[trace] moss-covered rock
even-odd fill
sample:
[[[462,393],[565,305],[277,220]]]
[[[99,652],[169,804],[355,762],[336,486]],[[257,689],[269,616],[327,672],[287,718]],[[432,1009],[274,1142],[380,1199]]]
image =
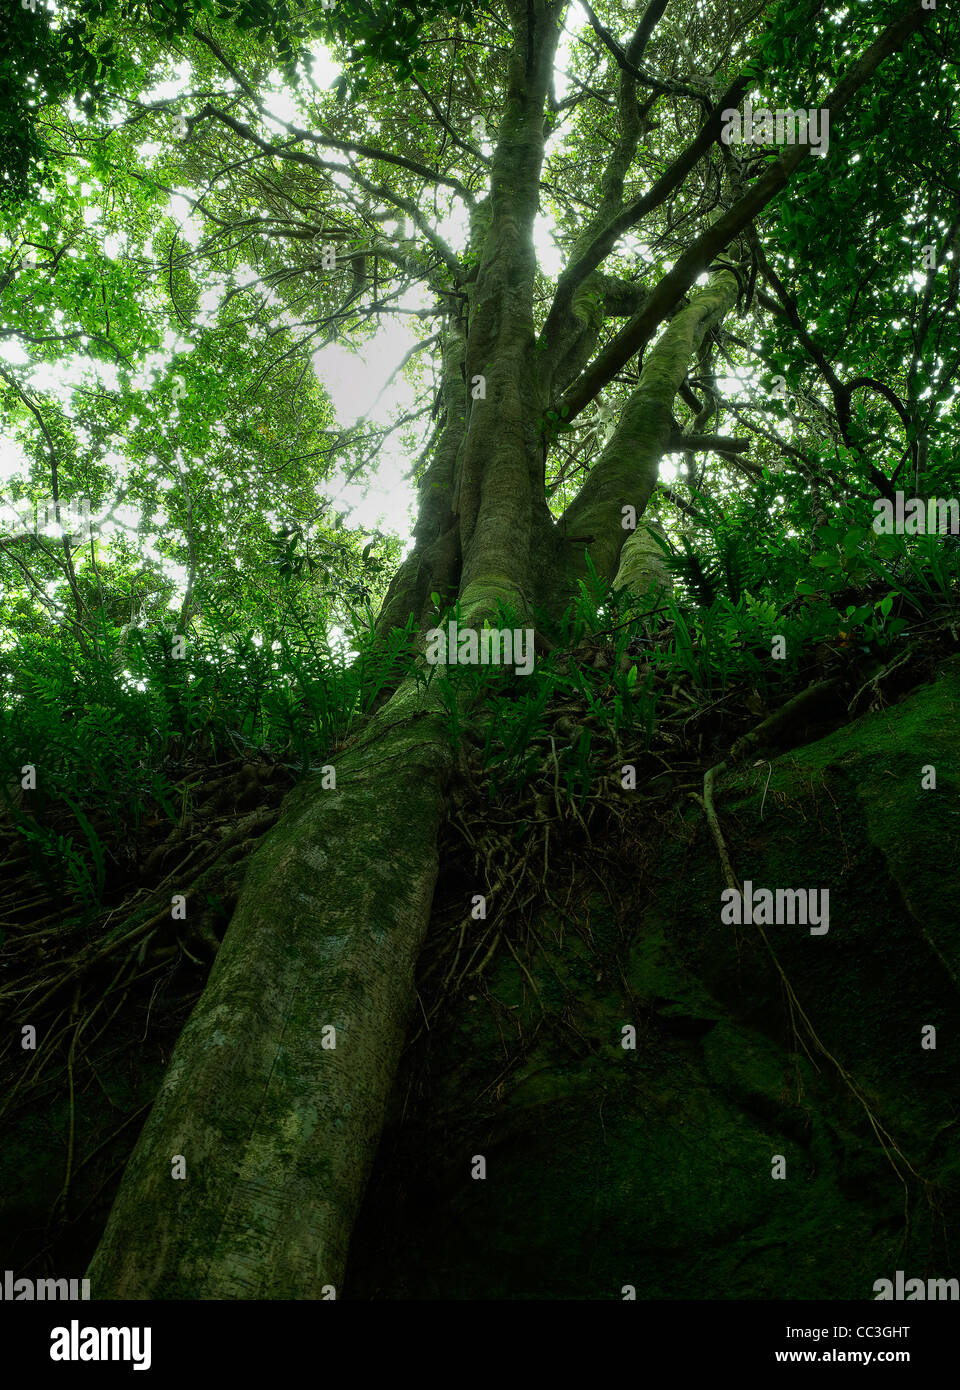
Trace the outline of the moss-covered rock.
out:
[[[355,1298],[620,1298],[626,1284],[641,1298],[871,1298],[874,1281],[901,1267],[914,1276],[955,1277],[958,1229],[957,929],[957,724],[960,660],[893,707],[867,716],[800,750],[720,777],[716,806],[736,872],[756,887],[829,889],[829,932],[815,936],[802,924],[764,928],[721,923],[721,866],[701,810],[693,804],[661,842],[652,895],[632,881],[629,863],[584,913],[542,918],[527,978],[510,954],[498,960],[484,994],[461,999],[448,1024],[411,1051],[352,1249],[346,1294]],[[771,949],[818,1041],[790,1003]],[[635,1051],[620,1046],[625,1024],[638,1030]],[[936,768],[936,789],[922,788],[921,767]],[[937,1048],[922,1048],[921,1029],[936,1027]],[[486,1159],[486,1178],[473,1177],[477,1155]],[[772,1176],[778,1154],[785,1161],[784,1179]]]

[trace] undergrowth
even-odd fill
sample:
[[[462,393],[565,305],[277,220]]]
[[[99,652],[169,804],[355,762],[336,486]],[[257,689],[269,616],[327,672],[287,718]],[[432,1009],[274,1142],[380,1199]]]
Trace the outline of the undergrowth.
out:
[[[258,629],[209,608],[187,635],[160,624],[142,629],[102,628],[81,648],[69,628],[5,641],[0,709],[0,858],[6,880],[0,898],[0,1009],[36,1028],[49,1042],[24,1061],[16,1028],[0,1049],[0,1114],[6,1119],[43,1095],[62,1093],[66,1078],[134,990],[149,1018],[154,996],[176,976],[187,993],[199,991],[233,911],[247,859],[299,777],[332,761],[369,714],[408,673],[440,692],[449,714],[448,734],[457,757],[443,855],[454,837],[474,882],[499,907],[486,923],[452,919],[438,951],[428,954],[430,1017],[468,980],[478,980],[501,946],[521,959],[525,944],[505,922],[529,922],[532,906],[550,891],[551,865],[575,844],[591,863],[598,837],[626,835],[640,864],[644,849],[629,826],[637,813],[646,828],[665,824],[685,794],[703,786],[704,771],[798,692],[835,675],[848,718],[864,696],[884,700],[894,675],[956,644],[956,552],[928,537],[881,548],[869,536],[827,530],[804,582],[785,594],[770,583],[697,606],[685,589],[684,559],[672,557],[678,593],[613,591],[590,572],[560,622],[533,615],[545,650],[527,677],[503,667],[429,666],[417,657],[412,624],[377,642],[370,630],[352,633],[353,652],[332,645],[292,606]],[[172,915],[171,894],[190,899],[190,914]],[[60,1208],[66,1209],[72,1160],[69,1154]],[[460,613],[436,605],[437,626]],[[525,623],[505,611],[498,621],[512,629]]]

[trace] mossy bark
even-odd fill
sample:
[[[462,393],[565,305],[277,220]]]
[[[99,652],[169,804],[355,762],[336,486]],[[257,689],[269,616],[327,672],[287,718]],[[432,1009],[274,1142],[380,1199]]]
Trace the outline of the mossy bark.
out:
[[[437,440],[419,484],[418,508],[413,550],[400,566],[391,583],[378,616],[377,631],[384,638],[395,627],[404,627],[411,614],[422,622],[434,591],[446,602],[454,598],[459,577],[460,547],[458,524],[453,507],[453,492],[458,458],[462,450],[466,420],[464,382],[466,339],[464,318],[456,317],[448,324],[442,344],[440,395],[441,425]]]
[[[676,314],[648,354],[638,384],[618,420],[611,437],[579,493],[564,515],[563,523],[569,534],[591,537],[584,548],[572,551],[571,565],[575,574],[585,574],[587,553],[600,577],[609,581],[616,575],[622,548],[631,531],[624,526],[624,507],[633,507],[637,518],[641,517],[657,482],[659,466],[672,432],[672,405],[694,356],[709,329],[731,309],[739,292],[735,275],[722,269]]]
[[[537,420],[546,405],[546,386],[537,361],[533,301],[537,265],[532,232],[539,205],[539,180],[544,154],[543,109],[559,33],[558,12],[552,5],[511,6],[517,40],[510,58],[505,108],[491,170],[491,189],[482,224],[483,234],[477,278],[470,291],[470,330],[466,354],[467,426],[456,486],[463,564],[460,594],[465,621],[478,626],[486,616],[495,622],[499,603],[518,612],[529,611],[531,562],[536,536],[552,524],[542,488],[542,452]],[[475,399],[472,389],[478,378],[483,381]]]
[[[204,992],[174,1051],[157,1099],[129,1163],[100,1245],[88,1270],[94,1298],[311,1299],[341,1281],[349,1234],[379,1137],[382,1117],[414,995],[413,973],[429,915],[437,869],[436,840],[450,755],[443,718],[409,686],[401,689],[357,744],[336,763],[337,789],[324,789],[313,779],[299,786],[282,821],[252,858],[240,900]],[[185,1159],[185,1178],[171,1176],[175,1155]]]
[[[655,523],[645,522],[629,535],[621,551],[619,566],[613,582],[614,589],[627,589],[639,599],[658,591],[666,597],[673,594],[673,579],[665,561],[665,552],[653,534]]]
[[[413,972],[427,924],[437,870],[437,837],[451,756],[443,708],[410,682],[396,691],[337,765],[336,791],[310,780],[297,788],[284,817],[252,859],[237,908],[203,995],[179,1040],[153,1110],[134,1151],[89,1274],[94,1296],[119,1298],[316,1298],[340,1280],[353,1220],[380,1135],[383,1112],[414,998]],[[515,42],[490,197],[474,221],[481,254],[465,317],[449,326],[444,345],[443,427],[422,483],[415,549],[388,594],[378,627],[382,635],[411,616],[426,625],[433,588],[460,597],[465,623],[497,622],[500,603],[526,612],[533,543],[550,523],[542,486],[533,323],[534,254],[532,236],[543,153],[542,111],[560,27],[556,6],[514,5]],[[175,1154],[186,1160],[186,1178],[170,1176]],[[472,376],[484,376],[485,391],[473,398]],[[329,1026],[336,1028],[336,1049],[326,1046]]]

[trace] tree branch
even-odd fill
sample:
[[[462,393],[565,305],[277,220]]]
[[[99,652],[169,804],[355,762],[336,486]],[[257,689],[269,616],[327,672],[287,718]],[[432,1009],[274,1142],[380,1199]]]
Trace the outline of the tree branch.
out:
[[[445,176],[426,165],[402,155],[396,154],[362,142],[346,141],[320,135],[271,117],[290,132],[293,141],[307,140],[320,147],[350,153],[392,164],[414,173],[431,183],[439,183],[452,188],[472,207],[474,196],[459,180]],[[211,116],[224,124],[242,138],[256,145],[264,152],[273,156],[315,167],[326,167],[302,152],[292,150],[286,145],[277,145],[256,134],[251,127],[208,102],[195,117],[186,117],[188,128]]]
[[[704,124],[697,136],[646,192],[611,218],[576,259],[559,277],[556,294],[541,335],[543,341],[549,342],[568,313],[574,292],[611,252],[619,239],[645,216],[666,201],[719,136],[722,124],[722,110],[739,102],[749,87],[749,80],[741,75],[734,81],[721,98],[717,108]]]
[[[676,433],[670,436],[667,452],[710,451],[732,454],[739,454],[747,451],[751,445],[751,441],[737,438],[715,435],[704,435]]]
[[[566,406],[566,419],[574,419],[633,355],[643,348],[683,294],[708,267],[716,255],[753,221],[759,212],[780,193],[813,146],[794,145],[760,177],[747,194],[726,211],[699,236],[652,291],[641,311],[608,345],[566,393],[559,407]],[[897,50],[927,19],[930,13],[911,2],[908,8],[883,31],[827,97],[824,106],[833,113],[843,108],[889,54]],[[705,125],[698,140],[713,126],[719,127],[720,113],[717,109]],[[582,261],[570,269],[578,273],[584,265]],[[562,296],[558,286],[557,301]]]

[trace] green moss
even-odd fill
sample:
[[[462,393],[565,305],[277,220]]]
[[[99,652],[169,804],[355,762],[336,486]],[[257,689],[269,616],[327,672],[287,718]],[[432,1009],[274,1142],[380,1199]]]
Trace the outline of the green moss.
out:
[[[960,686],[960,663],[949,663],[936,684],[772,764],[764,764],[721,779],[717,806],[738,875],[758,886],[830,888],[830,931],[815,938],[803,927],[770,927],[767,935],[819,1037],[848,1073],[925,1185],[909,1176],[910,1230],[904,1224],[904,1188],[884,1155],[861,1104],[824,1056],[799,1050],[776,972],[755,928],[720,923],[721,870],[701,813],[690,808],[681,833],[662,841],[652,900],[643,902],[628,866],[610,888],[627,924],[625,938],[604,901],[591,899],[588,931],[580,913],[564,923],[561,947],[553,913],[536,926],[541,948],[528,964],[539,999],[508,955],[490,969],[490,998],[463,999],[448,1024],[408,1061],[404,1124],[398,1106],[354,1241],[346,1294],[356,1298],[617,1299],[623,1284],[635,1284],[638,1298],[869,1299],[874,1281],[897,1268],[943,1277],[954,1275],[960,1167],[955,1151],[956,1071],[948,1024],[956,1017],[956,989],[944,959],[957,943],[949,912],[958,890],[949,819],[957,768],[952,748]],[[932,1021],[941,1029],[937,1051],[920,1050],[920,1025]],[[920,791],[920,763],[937,766],[938,792]],[[624,1023],[637,1026],[637,1051],[619,1046]],[[488,1160],[485,1181],[470,1177],[475,1153]],[[786,1159],[785,1181],[770,1176],[775,1154]]]

